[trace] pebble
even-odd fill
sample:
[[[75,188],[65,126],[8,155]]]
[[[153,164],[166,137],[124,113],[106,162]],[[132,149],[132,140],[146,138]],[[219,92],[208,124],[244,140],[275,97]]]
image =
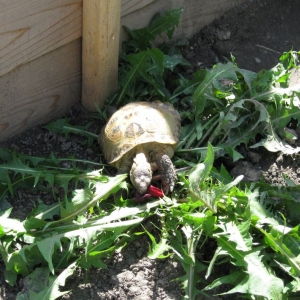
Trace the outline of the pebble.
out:
[[[261,60],[259,58],[255,57],[254,59],[256,62],[257,63],[261,63]]]
[[[71,142],[68,142],[61,144],[61,149],[62,151],[66,151],[66,150],[70,149],[70,148],[72,144]]]
[[[87,148],[86,152],[87,150],[87,154],[92,155],[94,153],[93,149],[89,148]]]
[[[249,151],[247,154],[249,158],[251,161],[251,162],[256,163],[258,163],[260,161],[261,157],[261,155],[257,153]]]
[[[230,39],[231,35],[231,31],[226,29],[217,29],[216,34],[217,38],[221,41],[225,41]]]

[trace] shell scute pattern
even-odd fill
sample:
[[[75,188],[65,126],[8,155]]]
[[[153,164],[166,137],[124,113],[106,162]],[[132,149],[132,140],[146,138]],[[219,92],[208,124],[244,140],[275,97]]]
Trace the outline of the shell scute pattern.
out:
[[[134,139],[138,138],[144,134],[145,132],[145,131],[141,125],[135,122],[131,122],[126,128],[124,134],[124,138],[129,139]]]
[[[156,147],[155,144],[164,144],[174,148],[179,140],[180,126],[180,114],[175,110],[171,104],[156,101],[154,102],[138,102],[130,103],[115,112],[102,131],[101,135],[99,137],[99,142],[104,153],[106,160],[117,167],[119,167],[120,161],[128,160],[132,159],[134,150],[135,147],[142,144],[149,143],[149,147]]]

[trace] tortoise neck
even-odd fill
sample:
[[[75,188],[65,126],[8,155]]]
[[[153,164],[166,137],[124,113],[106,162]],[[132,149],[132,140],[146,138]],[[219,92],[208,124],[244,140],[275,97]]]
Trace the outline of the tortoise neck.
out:
[[[148,160],[144,152],[143,153],[143,149],[137,149],[136,154],[134,159],[139,161],[140,162],[148,162]]]

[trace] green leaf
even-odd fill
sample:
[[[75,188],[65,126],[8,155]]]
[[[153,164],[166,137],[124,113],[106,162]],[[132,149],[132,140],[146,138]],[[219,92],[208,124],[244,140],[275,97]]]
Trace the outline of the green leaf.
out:
[[[61,272],[59,276],[54,276],[49,274],[49,270],[46,268],[38,268],[34,270],[31,274],[24,278],[24,288],[25,292],[19,292],[17,296],[17,300],[44,300],[48,299],[50,300],[54,300],[68,293],[68,291],[62,292],[59,289],[60,286],[64,286],[66,279],[74,273],[76,265],[75,261],[67,267],[63,272]]]
[[[165,69],[169,69],[170,70],[173,72],[175,67],[178,65],[185,64],[187,64],[186,63],[181,55],[164,55],[163,58],[163,65]]]
[[[16,219],[9,218],[10,215],[12,211],[12,208],[10,208],[4,211],[0,211],[0,237],[6,235],[17,235],[21,234],[25,232],[24,226],[23,226],[22,222]]]
[[[183,13],[183,8],[177,8],[179,9],[175,9],[167,11],[162,14],[157,14],[152,20],[149,27],[149,31],[151,32],[153,36],[157,36],[164,32],[166,33],[169,38],[170,39],[171,39],[175,30],[175,27],[178,26],[179,21],[181,17],[182,11]]]
[[[16,275],[22,274],[23,275],[27,275],[29,271],[29,267],[28,262],[22,253],[24,254],[24,251],[20,250],[8,255],[6,263],[6,271],[5,273],[6,279],[9,283],[12,287],[15,283],[14,281],[12,282],[8,280],[17,280]]]
[[[4,164],[0,165],[0,181],[5,182],[3,183],[7,184],[8,188],[13,195],[13,193],[12,182],[8,172],[13,172],[16,176],[16,174],[20,174],[22,176],[22,180],[24,180],[26,175],[31,175],[34,179],[34,186],[36,185],[39,180],[39,178],[45,174],[45,173],[47,173],[40,169],[31,168],[28,163],[24,164],[20,157],[18,157],[16,152],[12,152],[12,156],[10,161]]]
[[[290,272],[294,275],[300,276],[300,259],[299,261],[300,253],[300,242],[299,231],[300,224],[298,226],[292,229],[287,228],[284,226],[273,226],[269,232],[261,228],[258,229],[265,235],[265,240],[268,245],[274,249],[274,251],[278,252],[282,255],[276,255],[276,259],[281,262],[288,264],[291,268]]]
[[[146,58],[148,57],[148,53],[147,51],[143,51],[139,53],[126,56],[127,60],[131,61],[131,65],[130,69],[126,71],[126,75],[121,78],[120,80],[121,90],[119,94],[118,98],[116,101],[116,106],[120,105],[121,101],[122,101],[125,94],[133,80],[139,75],[139,71],[140,69],[145,72],[147,68],[148,64],[147,65]]]
[[[192,79],[190,79],[183,77],[179,72],[179,78],[176,82],[176,86],[170,99],[171,100],[172,100],[182,94],[185,95],[192,95],[196,89],[199,85],[199,83],[203,81],[208,71],[206,70],[199,70],[193,74],[192,75]]]
[[[159,242],[160,243],[156,243],[155,237],[149,232],[146,230],[145,230],[150,239],[151,239],[152,247],[149,246],[149,250],[148,257],[151,259],[161,258],[165,258],[169,256],[169,254],[165,254],[170,248],[168,244],[168,240],[165,238],[161,238]]]
[[[245,251],[250,251],[252,247],[252,238],[249,231],[251,223],[251,219],[248,220],[239,224],[231,223],[222,223],[218,225],[223,231],[225,234],[229,236],[229,241],[233,241],[236,245],[236,249],[242,251],[247,252]]]
[[[211,201],[205,201],[208,200],[206,197],[203,197],[203,193],[200,189],[203,182],[208,176],[212,168],[214,159],[214,155],[212,146],[209,143],[207,150],[207,154],[204,163],[201,163],[195,166],[189,175],[189,183],[190,181],[189,191],[194,197],[198,198],[205,203],[206,206],[214,212],[216,212],[215,202]]]
[[[68,200],[65,203],[66,207],[61,206],[61,213],[62,219],[59,221],[55,221],[48,223],[48,226],[62,222],[72,219],[86,211],[88,207],[91,207],[95,205],[97,201],[101,200],[105,200],[114,190],[116,188],[121,185],[126,178],[128,174],[124,174],[113,177],[109,178],[110,177],[104,177],[109,181],[105,182],[95,182],[94,185],[95,190],[93,193],[89,190],[85,190],[83,189],[74,191],[74,195],[70,203]]]
[[[175,9],[167,11],[161,14],[159,13],[153,18],[149,26],[147,27],[134,30],[129,29],[128,27],[124,27],[131,36],[131,40],[123,42],[123,48],[126,52],[132,49],[132,52],[136,52],[137,49],[146,50],[150,47],[150,43],[155,41],[156,37],[164,33],[171,39],[175,30],[175,28],[178,24],[182,13],[184,8],[178,8],[180,9]]]
[[[206,266],[199,261],[196,261],[194,266],[192,268],[190,265],[186,264],[182,264],[183,267],[186,273],[186,274],[178,278],[177,277],[177,281],[180,281],[183,289],[184,289],[185,293],[185,297],[182,299],[192,299],[190,300],[198,299],[197,296],[199,295],[208,296],[196,287],[198,286],[201,281],[201,276],[198,275],[200,274],[205,270]]]
[[[236,286],[240,283],[240,279],[244,277],[245,276],[244,272],[240,271],[235,271],[237,272],[232,272],[231,274],[224,276],[220,277],[215,280],[210,284],[205,287],[204,290],[205,291],[217,288],[223,284],[227,284],[231,285]]]
[[[231,242],[224,237],[220,235],[218,239],[219,248],[220,247],[228,253],[234,260],[232,263],[245,270],[244,276],[240,277],[240,282],[231,290],[222,294],[241,293],[265,297],[270,300],[277,299],[282,299],[284,285],[282,280],[271,273],[262,261],[262,257],[258,251],[254,249],[250,251],[240,251],[236,248],[236,244],[233,242]]]
[[[219,119],[219,124],[216,128],[211,135],[209,139],[212,144],[221,143],[223,146],[235,148],[238,144],[244,143],[246,144],[250,141],[255,138],[258,133],[263,134],[264,130],[268,133],[272,134],[273,133],[268,112],[262,104],[257,101],[249,99],[245,99],[237,102],[230,106],[226,114]],[[222,137],[222,140],[219,138]]]
[[[52,257],[54,253],[60,249],[61,249],[62,245],[60,239],[62,238],[59,236],[53,236],[53,237],[45,239],[37,243],[38,248],[46,261],[48,262],[49,269],[52,274],[54,274],[55,271],[54,268],[52,261]]]
[[[204,110],[206,106],[206,102],[209,101],[207,105],[212,105],[210,102],[218,104],[222,106],[221,101],[215,96],[214,89],[217,89],[224,92],[228,91],[227,85],[221,85],[224,80],[233,82],[237,81],[237,72],[241,70],[232,63],[222,64],[218,63],[220,64],[215,65],[211,71],[207,73],[204,79],[200,84],[195,91],[193,95],[193,101],[196,108],[195,116],[198,117]],[[249,80],[249,84],[252,82]]]
[[[48,124],[44,125],[44,129],[45,128],[50,131],[56,133],[62,133],[68,136],[69,132],[65,130],[64,131],[64,126],[71,126],[71,125],[68,120],[69,119],[63,118],[49,122]]]
[[[271,152],[281,152],[288,155],[295,154],[299,153],[300,149],[300,147],[293,148],[288,144],[282,140],[279,139],[278,136],[274,135],[269,135],[264,139],[258,143],[255,143],[257,144],[251,146],[251,148],[257,148],[261,146],[263,146],[268,150]]]
[[[194,199],[200,199],[209,209],[215,213],[217,209],[216,205],[218,200],[223,197],[225,193],[235,186],[242,180],[243,176],[239,176],[233,181],[225,185],[213,186],[206,187],[203,183],[208,177],[212,169],[214,158],[213,148],[209,143],[208,145],[206,158],[203,163],[196,165],[191,172],[189,176],[189,180],[190,184],[188,189]]]
[[[284,286],[282,280],[269,273],[266,269],[259,266],[256,268],[247,272],[253,272],[247,276],[244,276],[244,279],[239,282],[235,287],[226,293],[222,293],[223,295],[237,293],[243,293],[249,295],[253,295],[257,296],[264,297],[269,300],[283,300],[283,290]],[[252,264],[259,264],[259,259],[254,259]]]
[[[67,137],[68,137],[70,133],[77,134],[79,134],[83,136],[90,137],[97,140],[98,136],[99,135],[93,134],[94,133],[88,131],[88,130],[92,124],[92,122],[89,123],[84,126],[80,126],[78,125],[74,126],[69,123],[68,119],[64,118],[60,119],[59,119],[52,121],[45,125],[43,127],[52,132],[56,133],[63,134]]]

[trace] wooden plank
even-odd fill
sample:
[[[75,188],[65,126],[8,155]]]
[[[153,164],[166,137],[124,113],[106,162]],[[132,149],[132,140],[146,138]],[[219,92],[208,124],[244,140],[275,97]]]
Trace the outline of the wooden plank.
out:
[[[247,0],[190,0],[171,0],[157,1],[142,0],[140,1],[136,0],[132,1],[126,0],[122,0],[122,13],[121,24],[127,26],[131,29],[135,29],[147,26],[155,14],[159,12],[163,12],[171,9],[183,7],[184,9],[179,25],[174,34],[174,39],[181,37],[188,37],[194,34],[227,11],[237,5],[247,1]],[[128,37],[124,29],[121,29],[121,33],[120,40],[123,41]]]
[[[96,106],[101,108],[104,104],[104,101],[116,90],[118,83],[118,66],[119,46],[120,14],[121,2],[118,0],[83,0],[83,18],[82,57],[82,103],[84,107],[91,111],[96,111]]]
[[[4,140],[33,126],[61,116],[71,105],[80,100],[81,82],[81,39],[76,40],[18,68],[0,78],[0,140]]]
[[[122,0],[121,3],[121,17],[122,17],[133,12],[146,7],[148,5],[157,0]]]
[[[10,71],[19,66],[37,58],[80,37],[82,24],[82,0],[28,0],[24,1],[18,0],[0,0],[0,76]]]

